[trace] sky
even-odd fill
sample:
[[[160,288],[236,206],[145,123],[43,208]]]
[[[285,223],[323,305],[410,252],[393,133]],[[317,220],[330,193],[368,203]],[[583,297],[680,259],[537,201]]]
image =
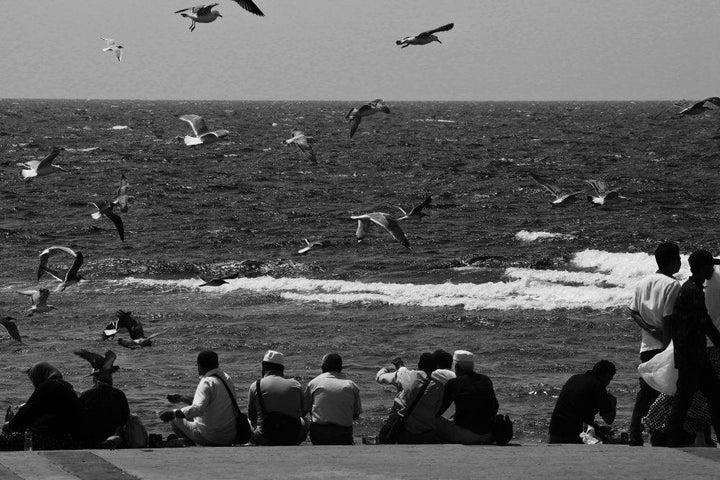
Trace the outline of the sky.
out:
[[[681,0],[255,0],[266,17],[253,16],[231,0],[220,0],[217,9],[224,17],[189,32],[190,21],[172,12],[198,4],[183,0],[0,0],[4,12],[0,38],[0,98],[146,99],[197,100],[414,100],[502,101],[507,100],[694,100],[719,95],[720,63],[720,2]],[[452,22],[454,29],[437,34],[442,42],[400,49],[395,40]],[[125,48],[122,63],[110,52],[101,52],[106,43],[100,37],[112,37]]]

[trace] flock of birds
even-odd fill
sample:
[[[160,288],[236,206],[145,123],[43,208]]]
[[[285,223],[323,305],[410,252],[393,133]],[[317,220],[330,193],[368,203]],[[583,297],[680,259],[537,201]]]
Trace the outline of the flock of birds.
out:
[[[552,181],[535,174],[530,174],[530,177],[553,196],[551,203],[554,206],[570,202],[578,198],[581,194],[586,194],[586,199],[594,205],[604,205],[607,201],[616,199],[627,200],[627,197],[620,195],[619,189],[608,189],[606,182],[603,180],[593,179],[585,180],[592,188],[593,194],[588,194],[583,190],[579,190],[568,192],[560,188]]]

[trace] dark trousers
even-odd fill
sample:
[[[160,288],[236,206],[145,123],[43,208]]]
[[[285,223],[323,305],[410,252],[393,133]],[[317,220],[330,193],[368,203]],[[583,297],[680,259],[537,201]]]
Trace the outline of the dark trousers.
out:
[[[635,403],[631,418],[629,433],[629,439],[630,443],[643,443],[642,434],[643,430],[642,419],[647,413],[650,407],[659,395],[659,392],[651,387],[641,378],[639,378],[639,389],[636,396]],[[647,362],[656,355],[664,350],[662,349],[655,349],[641,352],[640,357],[641,363]]]
[[[710,362],[706,360],[696,366],[683,365],[678,370],[677,392],[670,413],[667,426],[668,440],[667,447],[679,447],[683,445],[683,424],[688,410],[692,402],[695,392],[699,389],[706,397],[716,435],[720,435],[720,382]]]
[[[353,445],[353,426],[345,427],[337,425],[311,423],[309,433],[310,439],[313,445]]]

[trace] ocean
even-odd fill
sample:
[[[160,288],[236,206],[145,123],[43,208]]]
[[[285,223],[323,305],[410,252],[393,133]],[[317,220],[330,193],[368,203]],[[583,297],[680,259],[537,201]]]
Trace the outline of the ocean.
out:
[[[670,102],[394,102],[385,99],[393,113],[365,118],[352,140],[344,115],[363,102],[218,102],[55,100],[0,100],[0,313],[15,317],[24,341],[19,344],[0,331],[0,382],[4,405],[23,403],[33,390],[23,370],[42,359],[56,365],[79,392],[91,387],[89,364],[72,353],[77,349],[118,353],[116,381],[152,433],[170,433],[156,413],[169,407],[167,393],[192,394],[197,383],[195,356],[202,349],[215,349],[237,388],[241,408],[245,410],[249,385],[260,375],[260,359],[268,348],[285,353],[288,374],[304,383],[318,374],[324,353],[341,353],[347,375],[360,386],[364,412],[354,431],[373,436],[385,418],[395,392],[374,382],[375,372],[398,354],[414,366],[422,351],[468,349],[476,354],[476,369],[492,378],[503,412],[515,423],[515,442],[543,442],[557,393],[570,375],[588,370],[599,359],[613,360],[619,370],[609,388],[618,398],[617,429],[627,430],[635,396],[640,331],[625,313],[635,282],[656,269],[652,252],[661,241],[678,241],[685,256],[698,247],[716,252],[718,127],[711,115],[676,119]],[[84,252],[83,274],[89,281],[55,293],[53,279],[36,279],[39,252],[52,245],[63,245]],[[408,250],[376,225],[359,244],[351,215],[380,211],[399,215],[428,196],[433,198],[424,218],[400,223],[410,243]],[[554,208],[547,193],[530,178],[531,173],[552,179],[569,190],[591,190],[584,180],[601,178],[627,198],[598,207],[584,200]],[[131,351],[100,335],[119,309],[131,311],[149,334],[162,332],[151,347]],[[111,200],[122,174],[129,180],[130,209],[122,214],[126,240],[122,243],[109,219],[93,220],[91,201]],[[187,148],[181,139],[191,128],[177,117],[189,113],[203,115],[210,127],[230,130],[227,141]],[[65,149],[54,162],[69,170],[24,183],[17,163],[44,158],[54,146]],[[15,291],[49,286],[52,312],[25,317],[30,300]],[[295,128],[315,137],[316,164],[308,161],[295,146],[283,144]],[[241,273],[220,287],[200,287],[201,278]],[[332,246],[297,255],[305,240],[328,240]],[[50,264],[67,267],[70,257],[55,256]],[[687,257],[678,278],[688,278]]]

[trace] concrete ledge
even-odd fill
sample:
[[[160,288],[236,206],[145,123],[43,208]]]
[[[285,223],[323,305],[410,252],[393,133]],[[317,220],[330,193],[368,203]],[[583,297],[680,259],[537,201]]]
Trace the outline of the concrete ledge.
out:
[[[720,449],[702,448],[685,450],[617,445],[580,445],[484,446],[441,445],[427,446],[358,446],[348,447],[256,447],[151,449],[48,452],[0,452],[0,479],[56,479],[60,480],[91,479],[169,479],[178,480],[251,478],[256,479],[437,479],[521,479],[534,478],[560,480],[566,479],[659,478],[707,479],[720,477]]]

